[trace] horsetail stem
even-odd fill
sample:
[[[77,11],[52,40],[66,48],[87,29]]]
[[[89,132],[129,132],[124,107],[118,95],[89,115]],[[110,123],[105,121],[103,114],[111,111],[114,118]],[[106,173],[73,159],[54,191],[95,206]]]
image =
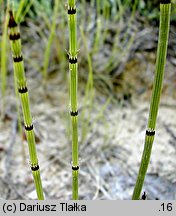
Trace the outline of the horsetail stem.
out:
[[[2,37],[1,46],[1,78],[2,82],[1,86],[2,96],[2,118],[4,118],[5,112],[5,102],[6,90],[6,86],[7,82],[6,84],[7,72],[7,57],[6,59],[7,51],[7,35],[8,21],[9,17],[8,16],[8,12],[6,11],[4,15],[5,19],[4,21]]]
[[[23,58],[21,50],[21,48],[20,31],[17,24],[14,19],[12,12],[11,10],[10,12],[9,25],[9,36],[11,47],[13,60],[14,74],[16,78],[18,87],[18,89],[21,101],[22,108],[25,127],[26,136],[27,138],[29,151],[31,167],[38,198],[39,200],[43,200],[44,198],[41,180],[38,162],[36,148],[34,131],[33,130],[32,118],[30,110],[30,105],[27,86],[26,81],[24,69]]]
[[[165,67],[166,58],[167,50],[170,22],[171,0],[163,0],[161,1],[160,2],[160,17],[159,36],[157,54],[156,65],[156,69],[153,88],[151,100],[150,107],[148,122],[145,139],[145,143],[142,157],[139,171],[137,179],[132,198],[134,200],[138,200],[140,197],[140,195],[143,185],[149,162],[153,143],[155,134],[155,129],[157,116],[159,105],[160,97],[162,88],[162,84]]]
[[[76,9],[75,0],[68,0],[68,17],[69,37],[69,60],[70,80],[70,94],[71,112],[70,110],[72,125],[72,196],[73,200],[77,200],[78,198],[78,177],[79,171],[78,156],[78,122],[77,118],[78,114],[77,101],[77,79],[78,81],[77,72],[77,52],[78,54],[77,45],[77,29],[76,18],[77,20],[76,13]]]

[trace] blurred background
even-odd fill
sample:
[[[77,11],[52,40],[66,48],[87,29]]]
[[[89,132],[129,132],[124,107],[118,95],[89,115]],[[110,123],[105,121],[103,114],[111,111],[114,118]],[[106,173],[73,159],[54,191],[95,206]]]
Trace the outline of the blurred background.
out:
[[[79,0],[77,4],[77,10],[78,66],[79,83],[78,90],[79,122],[79,153],[80,161],[79,198],[88,200],[101,199],[115,200],[119,199],[123,200],[131,198],[139,167],[144,144],[145,132],[148,116],[151,93],[154,74],[159,25],[159,1],[129,0]],[[67,17],[67,2],[59,0],[13,0],[13,7],[15,18],[20,25],[23,55],[37,145],[38,155],[45,195],[46,199],[71,199],[72,190],[71,153],[71,134],[69,94],[69,76],[68,61],[69,39]],[[14,81],[12,60],[7,31],[7,1],[0,0],[1,19],[0,38],[0,143],[0,199],[36,199],[36,194],[30,169],[27,144],[24,129],[22,113]],[[176,6],[172,4],[170,33],[167,60],[162,94],[157,123],[156,134],[150,163],[143,190],[147,193],[148,199],[176,199],[176,117],[175,113],[176,105]]]

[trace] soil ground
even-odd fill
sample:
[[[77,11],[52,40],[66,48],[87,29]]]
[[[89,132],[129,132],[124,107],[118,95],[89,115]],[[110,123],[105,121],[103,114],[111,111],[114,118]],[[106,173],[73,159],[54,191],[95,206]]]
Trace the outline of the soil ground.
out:
[[[131,199],[132,194],[136,179],[144,144],[145,132],[147,123],[153,76],[155,68],[155,52],[156,46],[154,38],[156,38],[156,30],[145,28],[138,33],[134,44],[135,50],[129,58],[123,69],[123,77],[122,92],[118,89],[114,88],[113,97],[108,98],[99,90],[95,91],[95,97],[94,102],[91,108],[84,104],[84,96],[79,89],[79,134],[80,156],[80,170],[79,193],[80,199],[107,199],[111,200],[120,199]],[[41,75],[34,72],[29,72],[29,67],[27,71],[28,86],[37,144],[38,156],[45,195],[46,199],[71,199],[71,144],[68,90],[66,79],[63,83],[63,78],[60,74],[56,74],[48,79],[47,85],[47,89],[43,87]],[[169,57],[167,63],[163,89],[157,122],[156,135],[153,147],[152,155],[143,190],[147,193],[149,199],[156,199],[167,200],[176,198],[176,117],[175,113],[176,107],[176,86],[175,65],[176,59],[174,56],[173,49],[169,49]],[[22,135],[19,133],[16,108],[16,102],[13,85],[13,76],[9,75],[8,82],[5,118],[0,124],[0,199],[36,199],[36,195],[30,170],[27,144],[23,130]],[[132,95],[128,98],[124,97],[126,93]],[[83,114],[88,121],[87,126]],[[171,32],[171,40],[174,36]],[[12,65],[10,70],[12,74]],[[32,43],[31,50],[33,50]]]

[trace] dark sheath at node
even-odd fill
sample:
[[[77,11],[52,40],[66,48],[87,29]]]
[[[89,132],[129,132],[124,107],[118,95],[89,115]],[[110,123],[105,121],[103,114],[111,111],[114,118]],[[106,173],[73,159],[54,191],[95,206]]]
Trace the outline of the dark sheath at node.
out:
[[[69,10],[68,8],[68,13],[69,15],[73,15],[76,14],[76,8],[74,9],[75,8],[70,8]]]
[[[10,17],[8,27],[9,25],[9,28],[17,27],[17,24],[14,19],[12,11],[9,11]]]
[[[39,165],[35,165],[37,166],[31,166],[31,170],[34,171],[40,170],[39,169]]]
[[[69,58],[69,63],[72,64],[76,64],[77,62],[77,58]]]
[[[10,34],[9,37],[9,39],[13,41],[13,40],[17,40],[20,39],[20,33],[16,33],[18,34],[12,34],[14,35]]]
[[[76,166],[72,166],[72,170],[76,171],[79,170],[79,166],[74,167]]]
[[[155,131],[153,130],[154,131],[148,130],[146,130],[146,135],[149,136],[154,136],[155,135]]]
[[[33,129],[33,125],[29,125],[31,126],[25,126],[25,130],[28,131],[34,130]]]
[[[18,89],[19,93],[24,94],[22,93],[27,93],[28,91],[27,87],[22,87],[24,88],[20,88]]]
[[[23,59],[22,54],[21,56],[15,57],[13,57],[14,62],[18,63],[19,62],[23,61]]]
[[[78,116],[78,111],[75,112],[71,111],[70,114],[72,116]]]
[[[160,3],[163,4],[167,4],[171,3],[171,0],[160,0]]]

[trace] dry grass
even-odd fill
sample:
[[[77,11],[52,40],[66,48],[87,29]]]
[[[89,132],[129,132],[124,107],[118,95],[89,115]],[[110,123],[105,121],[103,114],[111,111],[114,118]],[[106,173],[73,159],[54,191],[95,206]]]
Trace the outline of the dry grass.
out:
[[[142,151],[150,97],[151,85],[154,68],[155,57],[154,52],[156,45],[152,38],[156,38],[157,33],[147,26],[145,33],[142,26],[135,23],[133,30],[138,33],[135,41],[117,70],[113,77],[105,76],[106,85],[97,75],[96,81],[96,95],[91,115],[92,119],[88,125],[89,129],[84,143],[80,143],[81,168],[80,173],[80,199],[131,199]],[[71,199],[71,144],[68,100],[67,77],[67,61],[63,62],[66,47],[62,38],[63,33],[68,36],[67,32],[57,31],[52,48],[48,73],[48,84],[45,90],[42,85],[42,78],[43,56],[49,31],[43,23],[34,23],[27,19],[27,25],[23,24],[21,31],[23,31],[22,38],[24,59],[30,93],[35,132],[37,137],[37,148],[40,160],[44,190],[47,199]],[[176,123],[175,110],[176,106],[175,99],[176,95],[175,86],[175,58],[171,48],[166,72],[163,95],[159,112],[158,127],[149,170],[144,188],[147,192],[150,199],[171,199],[175,198],[176,175],[175,171],[176,163],[175,157],[176,145]],[[16,103],[13,85],[12,65],[8,63],[8,78],[6,118],[4,122],[0,121],[0,198],[5,199],[32,199],[36,197],[28,160],[27,144],[24,136],[24,150],[17,127]],[[84,50],[80,49],[80,73],[79,98],[80,116],[86,106],[83,104],[85,91],[85,83],[87,71],[87,63],[83,56]],[[94,67],[101,69],[101,63],[111,51],[110,46],[108,45],[94,56]],[[106,108],[102,115],[98,117],[101,109],[107,101],[105,93],[112,96],[112,100]],[[131,102],[127,100],[116,100],[129,93],[132,95]],[[80,118],[79,127],[79,138],[82,132],[81,127],[84,120]],[[174,29],[172,29],[171,38],[175,46],[175,38]],[[120,81],[118,74],[124,73]],[[56,45],[60,44],[60,50],[56,49]],[[58,18],[57,29],[61,23]],[[119,87],[112,84],[120,82]],[[148,46],[143,41],[151,42]],[[151,38],[151,32],[155,34]],[[85,117],[90,115],[86,112]],[[109,80],[112,81],[108,87]],[[64,55],[60,56],[61,51]]]
[[[142,147],[148,110],[148,103],[141,98],[136,100],[134,96],[132,104],[128,104],[123,107],[110,103],[104,113],[104,117],[95,122],[99,111],[99,107],[104,104],[105,98],[101,95],[97,95],[92,115],[92,120],[89,126],[91,129],[86,138],[85,143],[80,143],[81,170],[80,171],[80,199],[130,199],[134,185],[139,163],[140,155],[142,151]],[[47,99],[42,88],[40,77],[34,79],[30,75],[29,86],[30,91],[35,130],[38,141],[37,147],[41,165],[41,170],[45,194],[47,199],[71,199],[71,172],[70,168],[71,158],[71,141],[68,137],[68,116],[66,108],[68,103],[67,92],[60,78],[51,79],[48,84],[48,88]],[[0,122],[0,150],[1,168],[0,185],[6,187],[1,187],[0,196],[5,199],[36,198],[35,192],[28,164],[27,144],[24,140],[25,150],[25,156],[22,152],[22,146],[19,134],[17,132],[17,117],[14,109],[15,103],[12,89],[9,93],[9,102],[7,110],[7,118],[4,123]],[[154,146],[151,162],[146,180],[145,189],[149,194],[149,198],[153,199],[158,196],[161,199],[172,199],[174,195],[174,188],[176,183],[175,168],[175,152],[176,148],[174,131],[176,130],[175,117],[175,111],[176,103],[170,98],[164,97],[161,104],[160,113],[166,113],[166,115],[159,115],[158,124],[160,128],[156,136],[156,142]]]

